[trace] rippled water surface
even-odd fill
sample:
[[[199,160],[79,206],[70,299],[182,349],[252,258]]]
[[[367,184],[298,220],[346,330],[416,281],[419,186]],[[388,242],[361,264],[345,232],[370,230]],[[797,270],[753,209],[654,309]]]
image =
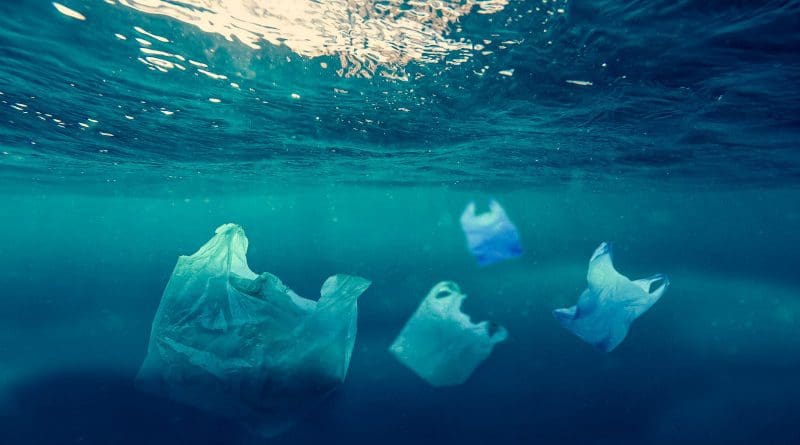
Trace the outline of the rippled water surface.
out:
[[[538,184],[584,177],[640,177],[721,183],[773,183],[798,179],[798,105],[800,7],[797,2],[595,1],[544,1],[472,0],[427,2],[393,1],[201,1],[141,0],[52,2],[28,0],[0,4],[0,85],[4,175],[25,181],[139,184],[144,181],[213,179],[223,173],[229,181],[260,182],[273,180],[419,184],[490,183],[508,185]]]

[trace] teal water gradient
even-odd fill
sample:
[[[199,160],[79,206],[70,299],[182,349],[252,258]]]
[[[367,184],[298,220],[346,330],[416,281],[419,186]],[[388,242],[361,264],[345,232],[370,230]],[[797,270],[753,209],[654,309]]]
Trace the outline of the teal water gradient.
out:
[[[328,401],[271,444],[705,444],[800,444],[800,291],[797,255],[800,239],[800,1],[571,0],[552,18],[541,0],[513,0],[494,14],[468,14],[421,46],[428,55],[438,50],[435,39],[464,43],[472,57],[453,65],[463,53],[447,53],[431,63],[411,59],[404,68],[407,79],[340,76],[338,55],[303,56],[287,45],[263,44],[257,49],[182,21],[126,7],[134,0],[60,0],[86,17],[81,21],[59,12],[49,0],[0,1],[0,444],[263,444],[235,425],[136,391],[132,381],[144,357],[151,321],[178,255],[193,253],[223,222],[241,223],[249,236],[251,268],[273,273],[302,296],[315,296],[324,279],[334,273],[356,274],[374,282],[360,300],[359,331],[348,378]],[[433,283],[453,279],[468,296],[463,309],[476,320],[491,319],[507,328],[510,335],[463,386],[432,389],[390,356],[387,348]],[[625,341],[610,354],[598,353],[559,326],[550,311],[573,304],[585,285],[586,265],[593,250],[603,241],[613,242],[617,269],[632,278],[666,272],[672,283],[664,297],[635,323]],[[519,230],[524,253],[520,258],[481,269],[467,251],[457,217],[471,199],[483,204],[497,198]],[[139,60],[153,55],[164,50],[187,66],[163,72]],[[205,74],[189,58],[227,79]],[[407,12],[415,6],[400,0],[391,2]],[[353,1],[366,9],[386,2]]]
[[[726,192],[593,191],[581,188],[495,193],[517,225],[527,250],[522,258],[481,270],[470,257],[456,219],[468,199],[487,195],[436,188],[393,188],[336,187],[271,190],[239,196],[119,197],[50,193],[2,195],[2,203],[14,213],[0,222],[5,237],[0,279],[5,284],[0,310],[3,358],[3,432],[15,443],[61,443],[80,437],[87,443],[167,443],[176,439],[212,443],[255,441],[234,427],[198,419],[199,413],[145,398],[128,386],[144,356],[150,322],[177,255],[191,253],[210,236],[218,223],[234,221],[243,225],[250,239],[249,262],[254,269],[273,272],[301,295],[315,296],[324,278],[337,271],[369,277],[374,284],[360,301],[359,334],[348,379],[333,398],[275,443],[367,443],[391,430],[386,443],[424,442],[575,443],[668,443],[677,440],[723,443],[766,439],[788,444],[797,438],[798,395],[792,382],[800,363],[800,286],[796,274],[797,222],[800,216],[796,190],[757,190]],[[508,328],[510,336],[463,386],[447,389],[429,388],[387,353],[389,344],[430,287],[443,278],[457,280],[468,297],[464,310],[476,319],[494,319]],[[611,354],[599,354],[561,328],[549,311],[572,303],[585,285],[585,263],[600,240],[614,241],[618,269],[631,276],[643,276],[655,270],[669,272],[673,284],[661,301],[635,323],[625,342]]]

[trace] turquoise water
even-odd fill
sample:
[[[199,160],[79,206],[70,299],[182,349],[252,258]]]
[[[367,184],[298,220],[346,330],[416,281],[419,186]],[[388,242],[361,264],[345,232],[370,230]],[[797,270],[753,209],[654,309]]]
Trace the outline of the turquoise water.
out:
[[[241,443],[551,443],[555,444],[790,443],[800,442],[800,284],[796,254],[800,244],[800,133],[800,2],[504,2],[442,2],[431,15],[408,2],[63,1],[61,12],[49,0],[0,3],[0,227],[3,248],[0,276],[0,444]],[[250,239],[248,258],[252,270],[273,272],[300,295],[316,297],[325,278],[337,272],[360,275],[374,282],[359,301],[358,335],[346,382],[286,433],[271,439],[256,437],[236,424],[136,390],[133,380],[145,355],[153,317],[178,256],[192,253],[224,222],[240,223]],[[509,336],[462,386],[432,388],[393,358],[387,348],[430,288],[441,280],[455,280],[468,296],[463,309],[476,320],[492,319],[508,329]],[[626,340],[610,354],[596,351],[561,327],[550,311],[574,304],[585,286],[588,257],[603,240],[614,243],[616,268],[633,279],[666,272],[672,284],[663,299],[634,323]],[[497,198],[518,229],[524,252],[520,258],[481,268],[468,252],[458,217],[471,199],[481,206]]]

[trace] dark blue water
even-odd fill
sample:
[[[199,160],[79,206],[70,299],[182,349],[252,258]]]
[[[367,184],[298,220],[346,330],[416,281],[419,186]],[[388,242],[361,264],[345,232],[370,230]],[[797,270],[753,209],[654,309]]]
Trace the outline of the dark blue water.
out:
[[[800,239],[800,2],[600,1],[223,1],[63,0],[57,9],[49,0],[0,1],[0,435],[0,444],[365,443],[559,444],[800,443],[800,282],[797,255]],[[301,295],[316,297],[325,278],[335,273],[358,274],[374,282],[359,301],[358,337],[346,382],[284,435],[269,440],[254,436],[236,424],[136,390],[132,381],[145,355],[151,322],[178,255],[191,254],[227,221],[242,224],[250,239],[249,262],[254,272],[271,271]],[[468,296],[463,309],[476,320],[492,319],[508,328],[509,336],[463,386],[433,389],[398,362],[386,350],[427,291],[440,280],[455,280]],[[672,285],[663,298],[634,324],[626,340],[613,353],[599,353],[559,326],[550,311],[573,304],[586,285],[586,262],[601,241],[614,242],[617,269],[633,278],[668,272]],[[468,251],[457,219],[469,200],[487,201],[500,200],[521,234],[523,257],[480,269]]]

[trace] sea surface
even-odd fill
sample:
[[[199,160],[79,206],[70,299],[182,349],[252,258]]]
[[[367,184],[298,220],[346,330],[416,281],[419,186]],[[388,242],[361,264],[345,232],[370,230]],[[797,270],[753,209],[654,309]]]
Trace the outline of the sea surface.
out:
[[[0,11],[0,444],[559,444],[800,444],[800,1],[509,0],[3,0]],[[195,252],[224,223],[240,224],[249,238],[248,262],[255,272],[271,272],[302,296],[317,299],[324,279],[339,272],[367,277],[373,284],[359,300],[358,333],[346,382],[286,432],[274,438],[260,438],[238,424],[139,390],[133,381],[146,354],[152,320],[178,257]],[[462,309],[475,320],[493,320],[510,334],[463,385],[435,389],[395,359],[387,349],[432,286],[442,280],[456,281],[467,296]],[[633,324],[625,341],[611,353],[599,352],[560,326],[551,310],[573,305],[586,286],[586,267],[594,249],[603,241],[613,243],[616,269],[634,279],[666,272],[672,283],[663,298]],[[481,268],[468,249],[458,218],[471,200],[485,211],[491,198],[500,202],[520,233],[523,256]]]

